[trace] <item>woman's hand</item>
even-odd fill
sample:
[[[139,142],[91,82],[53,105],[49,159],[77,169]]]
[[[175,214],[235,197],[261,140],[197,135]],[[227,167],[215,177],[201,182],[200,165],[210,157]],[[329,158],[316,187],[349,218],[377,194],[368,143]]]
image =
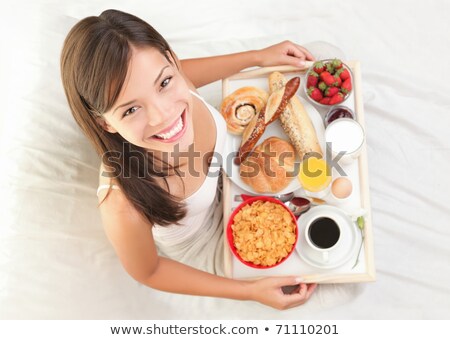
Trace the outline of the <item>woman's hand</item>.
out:
[[[264,67],[268,66],[289,65],[300,67],[305,66],[305,60],[314,61],[315,59],[311,53],[305,48],[301,46],[290,41],[284,41],[284,42],[256,51],[257,59],[258,66]]]
[[[252,282],[251,287],[251,293],[252,300],[254,300],[277,309],[282,310],[298,306],[304,304],[312,294],[317,286],[317,284],[307,284],[299,282],[298,278],[294,277],[268,277],[270,278],[265,278]],[[288,286],[292,286],[294,285],[299,285],[289,294],[284,294],[281,287]]]

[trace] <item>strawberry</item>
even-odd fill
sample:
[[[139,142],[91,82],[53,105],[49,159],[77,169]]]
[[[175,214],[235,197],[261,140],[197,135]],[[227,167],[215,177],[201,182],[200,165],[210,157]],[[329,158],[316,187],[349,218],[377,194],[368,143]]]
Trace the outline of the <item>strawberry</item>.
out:
[[[330,74],[330,72],[325,71],[320,74],[320,79],[324,81],[327,86],[332,86],[332,85],[335,81],[334,77]]]
[[[344,95],[341,93],[339,92],[332,97],[330,99],[329,105],[333,105],[338,104],[342,102],[344,98]]]
[[[339,87],[342,85],[342,81],[340,77],[338,76],[334,76],[335,83],[334,81],[333,85],[334,83],[334,86]]]
[[[326,64],[326,69],[330,74],[334,74],[335,72],[335,70],[333,64],[330,62]]]
[[[314,100],[316,101],[320,101],[323,97],[322,92],[317,88],[310,86],[307,91],[309,96]]]
[[[321,81],[322,82],[319,82],[317,87],[323,92],[327,89],[327,84],[326,86],[325,82]]]
[[[339,77],[344,81],[349,78],[350,78],[350,73],[348,69],[343,69],[341,73],[340,71]]]
[[[327,97],[333,97],[335,94],[339,92],[339,88],[337,87],[329,87],[324,91],[324,95]]]
[[[352,89],[351,79],[349,78],[347,79],[343,82],[341,87],[341,91],[345,94],[349,93]]]
[[[342,61],[336,58],[331,62],[331,63],[334,69],[337,70],[342,68],[343,66]]]
[[[329,105],[331,98],[329,97],[325,97],[318,102],[325,105]]]
[[[319,61],[315,63],[314,63],[313,67],[313,71],[317,73],[318,74],[322,73],[323,72],[325,68],[323,63]]]
[[[310,86],[316,87],[317,83],[318,83],[318,79],[319,75],[316,72],[312,71],[308,74],[307,81],[307,88],[312,87]]]

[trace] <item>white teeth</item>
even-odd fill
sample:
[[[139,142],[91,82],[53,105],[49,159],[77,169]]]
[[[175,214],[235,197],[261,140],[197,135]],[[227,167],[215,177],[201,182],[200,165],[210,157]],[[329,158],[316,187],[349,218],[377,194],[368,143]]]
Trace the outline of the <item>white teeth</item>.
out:
[[[176,126],[169,131],[169,132],[161,134],[156,134],[157,137],[164,139],[170,139],[182,130],[183,126],[182,118],[180,117],[178,122]]]

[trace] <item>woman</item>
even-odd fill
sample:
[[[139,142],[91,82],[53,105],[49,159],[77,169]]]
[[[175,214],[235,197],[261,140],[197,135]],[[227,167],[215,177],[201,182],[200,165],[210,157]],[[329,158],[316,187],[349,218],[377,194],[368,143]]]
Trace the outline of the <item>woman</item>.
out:
[[[218,176],[208,176],[212,152],[222,152],[226,129],[225,122],[219,113],[196,93],[196,88],[228,76],[250,66],[269,66],[287,64],[299,66],[306,60],[314,60],[313,56],[304,48],[289,41],[260,50],[207,58],[179,61],[164,38],[149,25],[135,16],[114,10],[107,10],[98,17],[85,18],[74,26],[65,40],[61,58],[61,69],[64,88],[74,118],[102,157],[98,195],[104,229],[125,269],[137,281],[155,289],[176,293],[256,301],[282,310],[304,304],[316,288],[316,284],[306,285],[297,277],[276,277],[250,281],[233,280],[221,276],[223,234],[220,184]],[[284,294],[280,287],[299,285],[291,294]]]

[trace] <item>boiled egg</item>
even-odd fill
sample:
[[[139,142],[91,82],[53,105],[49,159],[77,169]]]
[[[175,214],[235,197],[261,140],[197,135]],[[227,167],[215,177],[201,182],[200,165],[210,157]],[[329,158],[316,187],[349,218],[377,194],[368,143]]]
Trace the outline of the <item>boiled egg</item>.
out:
[[[331,191],[334,196],[339,199],[343,199],[348,197],[351,195],[352,191],[352,184],[351,180],[345,177],[339,177],[333,181],[331,188]]]

